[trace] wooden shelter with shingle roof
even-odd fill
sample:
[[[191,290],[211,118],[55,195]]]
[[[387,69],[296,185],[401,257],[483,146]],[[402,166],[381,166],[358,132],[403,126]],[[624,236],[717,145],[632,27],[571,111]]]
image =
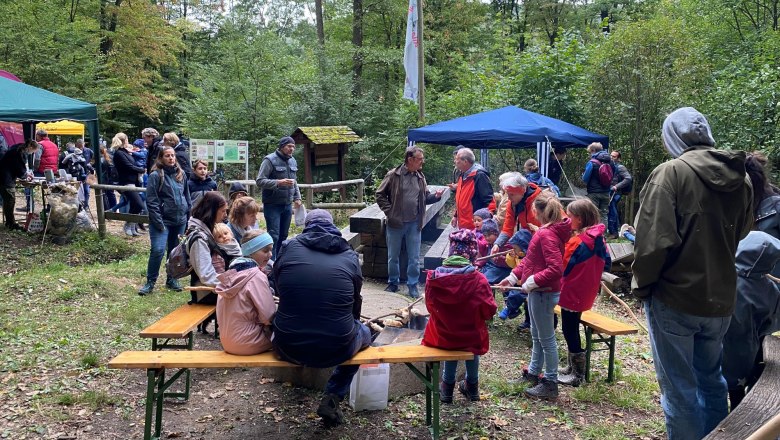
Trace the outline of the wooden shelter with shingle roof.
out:
[[[303,153],[305,173],[304,178],[307,184],[346,180],[345,175],[345,157],[349,145],[362,140],[349,126],[319,126],[317,127],[298,127],[291,135],[297,145],[304,145]]]

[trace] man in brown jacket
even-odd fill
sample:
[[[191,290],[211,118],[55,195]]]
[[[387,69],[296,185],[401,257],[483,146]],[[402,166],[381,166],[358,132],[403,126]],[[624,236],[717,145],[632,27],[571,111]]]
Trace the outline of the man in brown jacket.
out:
[[[669,440],[700,439],[709,433],[728,413],[726,382],[721,373],[722,342],[734,310],[737,274],[734,268],[737,243],[749,233],[753,223],[751,186],[745,170],[745,152],[717,150],[707,119],[695,109],[687,107],[673,111],[664,121],[662,133],[664,145],[674,159],[661,164],[651,173],[640,194],[640,207],[636,221],[635,260],[633,264],[632,292],[643,300],[649,326],[650,340]]]
[[[376,192],[377,204],[387,217],[386,238],[388,253],[388,287],[384,290],[397,293],[400,279],[399,259],[402,243],[405,242],[408,260],[407,271],[407,282],[409,295],[414,298],[419,296],[417,285],[420,273],[419,264],[420,243],[426,204],[431,204],[439,201],[444,190],[440,190],[433,194],[428,191],[425,177],[421,171],[424,161],[424,151],[415,145],[406,149],[404,164],[389,171],[384,178]]]

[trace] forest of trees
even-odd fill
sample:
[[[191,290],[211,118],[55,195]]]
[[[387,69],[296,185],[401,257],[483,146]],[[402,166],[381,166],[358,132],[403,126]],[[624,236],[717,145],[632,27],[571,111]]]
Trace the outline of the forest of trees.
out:
[[[404,79],[402,61],[408,0],[0,0],[0,67],[13,73],[27,83],[98,104],[102,134],[107,137],[124,130],[133,138],[143,126],[182,131],[193,137],[250,140],[254,162],[273,147],[275,140],[302,125],[349,125],[365,139],[349,151],[348,178],[378,176],[400,159],[407,128],[419,126],[416,104],[401,98]],[[774,159],[780,146],[780,0],[424,0],[427,124],[511,104],[564,120],[607,135],[641,185],[649,171],[666,157],[660,145],[660,125],[667,112],[681,106],[694,106],[708,117],[720,148],[762,149]],[[432,147],[426,169],[430,181],[443,181],[449,172],[450,150]],[[514,168],[526,153],[506,151],[495,154],[499,167]]]

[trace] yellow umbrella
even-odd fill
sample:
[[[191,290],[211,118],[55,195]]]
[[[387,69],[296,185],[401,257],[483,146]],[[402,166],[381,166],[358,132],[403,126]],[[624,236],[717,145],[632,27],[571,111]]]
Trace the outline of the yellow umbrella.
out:
[[[49,135],[71,135],[84,137],[85,129],[84,124],[68,120],[63,120],[61,121],[46,123],[39,123],[36,125],[36,129],[43,129],[47,131]]]

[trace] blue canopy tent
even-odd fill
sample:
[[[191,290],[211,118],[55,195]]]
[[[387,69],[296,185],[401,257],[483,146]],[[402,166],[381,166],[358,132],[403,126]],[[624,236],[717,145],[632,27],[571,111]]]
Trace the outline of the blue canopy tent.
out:
[[[26,84],[2,77],[0,77],[0,121],[22,123],[25,138],[34,138],[35,124],[39,122],[51,122],[66,119],[83,122],[86,124],[95,158],[100,158],[97,109],[96,105],[64,96]],[[96,160],[97,175],[100,176],[100,161]]]
[[[550,148],[563,148],[584,147],[593,142],[599,142],[608,149],[609,138],[563,121],[513,106],[501,108],[441,122],[423,127],[408,130],[408,142],[421,142],[448,145],[462,145],[470,148],[482,150],[483,166],[487,166],[487,149],[504,149],[537,148],[540,168],[545,176]]]

